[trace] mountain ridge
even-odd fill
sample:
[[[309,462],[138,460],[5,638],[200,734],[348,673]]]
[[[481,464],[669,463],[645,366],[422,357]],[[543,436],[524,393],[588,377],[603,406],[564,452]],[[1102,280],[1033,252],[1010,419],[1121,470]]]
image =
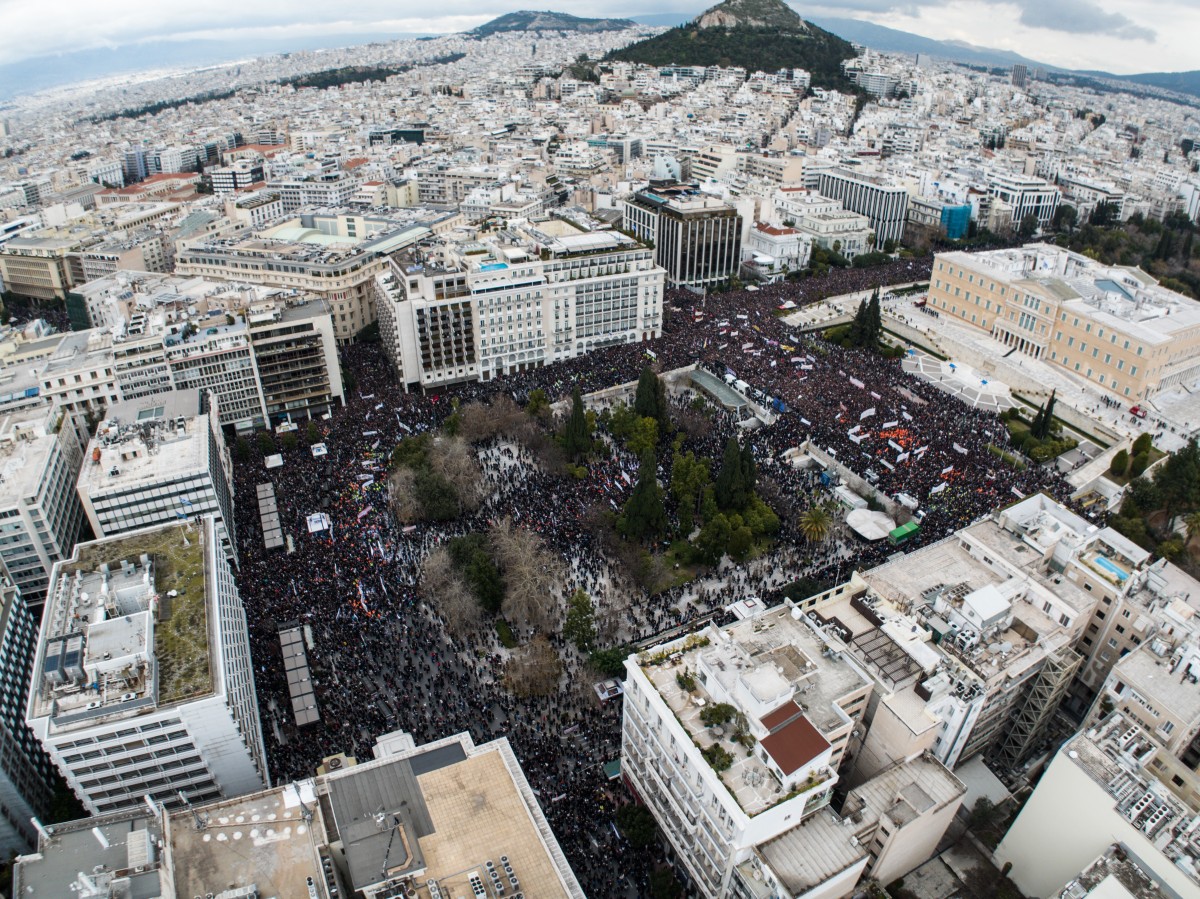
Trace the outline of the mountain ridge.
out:
[[[477,37],[486,37],[496,34],[535,31],[575,31],[583,33],[591,33],[622,30],[636,26],[635,22],[629,19],[603,18],[582,18],[565,13],[550,11],[520,10],[510,13],[506,13],[465,33]]]

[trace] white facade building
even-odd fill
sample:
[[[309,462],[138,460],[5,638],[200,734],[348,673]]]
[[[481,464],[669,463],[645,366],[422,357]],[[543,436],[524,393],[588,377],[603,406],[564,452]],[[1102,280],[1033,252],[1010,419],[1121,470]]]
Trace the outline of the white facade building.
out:
[[[213,395],[198,390],[169,392],[111,405],[87,449],[78,480],[78,492],[95,536],[107,538],[205,515],[215,518],[217,535],[228,556],[237,565],[236,539],[234,533],[232,466],[221,429],[217,400]]]
[[[91,815],[139,807],[145,798],[175,806],[181,793],[194,803],[261,790],[269,779],[257,708],[245,615],[230,566],[220,547],[212,517],[78,545],[74,557],[56,565],[41,630],[27,712],[27,722]]]
[[[74,429],[63,425],[63,411],[42,406],[15,411],[0,419],[0,558],[30,606],[39,607],[45,598],[53,564],[69,555],[79,535],[84,513],[74,488],[83,456]]]
[[[651,339],[661,335],[664,273],[652,260],[651,251],[618,231],[586,231],[560,218],[512,228],[516,242],[475,242],[423,245],[376,280],[380,330],[386,350],[405,383],[427,386],[466,380],[488,380],[511,372],[524,371],[612,345]]]

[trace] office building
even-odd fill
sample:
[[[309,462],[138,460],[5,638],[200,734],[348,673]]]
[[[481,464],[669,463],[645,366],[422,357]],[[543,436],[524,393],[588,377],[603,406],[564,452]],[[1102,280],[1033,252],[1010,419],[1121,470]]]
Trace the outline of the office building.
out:
[[[1061,192],[1058,187],[1041,178],[1029,175],[997,172],[991,175],[988,182],[988,194],[1008,211],[1006,223],[1014,229],[1020,227],[1026,216],[1031,215],[1036,218],[1039,230],[1050,228],[1061,198]]]
[[[39,609],[46,596],[53,564],[69,555],[78,538],[83,520],[83,512],[75,487],[82,460],[82,449],[74,430],[64,426],[64,413],[61,409],[42,406],[12,411],[0,419],[0,545],[0,557],[25,601],[35,609]]]
[[[736,209],[717,197],[703,193],[693,185],[676,184],[657,186],[641,191],[622,203],[623,225],[635,238],[653,244],[655,261],[666,270],[668,284],[704,288],[726,282],[738,272],[741,258],[742,220]]]
[[[315,213],[280,223],[257,236],[205,237],[183,243],[176,256],[176,273],[181,276],[197,276],[210,280],[275,287],[321,298],[327,302],[339,345],[352,341],[362,329],[376,321],[374,277],[385,269],[388,257],[432,234],[442,233],[463,219],[455,211],[407,210],[405,215],[388,217]]]
[[[79,240],[51,237],[14,237],[0,245],[0,281],[6,290],[15,294],[40,300],[64,299],[73,285],[82,279],[82,269],[76,272],[77,258],[73,256],[80,248]]]
[[[28,695],[38,628],[37,620],[21,597],[18,589],[0,562],[0,856],[7,858],[10,854],[26,850],[36,842],[37,835],[31,822],[32,817],[45,815],[50,808],[55,774],[52,764],[25,721],[24,709]]]
[[[839,169],[820,173],[817,189],[821,195],[839,201],[846,210],[866,216],[870,226],[876,236],[876,245],[881,248],[891,240],[897,244],[902,240],[906,219],[909,194],[905,187],[887,184],[882,177]]]
[[[266,185],[271,191],[279,194],[285,215],[307,208],[328,209],[338,209],[347,205],[360,186],[359,180],[340,170],[332,170],[302,178],[270,179]]]
[[[1022,89],[1026,87],[1028,80],[1028,67],[1024,64],[1014,64],[1011,70],[1010,80],[1012,85]]]
[[[428,241],[392,264],[389,272],[377,278],[377,305],[384,347],[404,382],[425,387],[457,381],[485,380],[575,357],[603,347],[652,339],[661,335],[664,271],[654,263],[651,251],[625,234],[603,229],[582,215],[575,216],[582,225],[561,217],[508,228],[504,241]]]
[[[713,627],[651,648],[627,660],[622,741],[622,774],[659,823],[678,867],[702,897],[763,897],[772,896],[838,897],[849,895],[862,876],[894,880],[928,858],[960,804],[966,788],[936,760],[919,752],[896,762],[850,791],[839,814],[828,806],[851,747],[859,744],[873,690],[873,681],[855,661],[834,647],[811,619],[785,605],[720,628]]]
[[[1150,398],[1163,389],[1189,385],[1200,376],[1200,303],[1160,286],[1152,277],[1136,268],[1103,265],[1085,256],[1052,245],[1031,244],[1021,248],[972,254],[953,252],[936,255],[928,299],[929,306],[988,333],[1007,346],[1075,374],[1114,397],[1131,402]]]
[[[233,492],[232,466],[220,425],[218,401],[210,391],[170,391],[110,405],[88,446],[78,480],[78,492],[95,537],[108,538],[206,515],[214,517],[217,537],[233,564],[237,564]]]
[[[262,790],[268,778],[256,700],[246,620],[232,572],[211,517],[204,517],[78,545],[73,556],[55,566],[35,659],[27,713],[28,723],[89,813],[101,814],[141,807],[145,798],[177,806],[181,793],[191,804]]]
[[[35,853],[17,860],[13,886],[22,896],[85,899],[149,896],[298,899],[359,896],[369,899],[453,899],[460,896],[583,899],[583,894],[506,739],[476,745],[466,733],[417,747],[406,733],[398,732],[379,737],[373,760],[361,761],[342,755],[330,757],[312,777],[263,791],[168,812],[143,805],[122,815],[109,815],[46,828]]]
[[[1086,869],[1114,843],[1172,898],[1200,894],[1200,785],[1195,774],[1180,772],[1152,733],[1117,710],[1062,745],[995,852],[999,862],[1012,864],[1009,876],[1026,895],[1049,896]]]

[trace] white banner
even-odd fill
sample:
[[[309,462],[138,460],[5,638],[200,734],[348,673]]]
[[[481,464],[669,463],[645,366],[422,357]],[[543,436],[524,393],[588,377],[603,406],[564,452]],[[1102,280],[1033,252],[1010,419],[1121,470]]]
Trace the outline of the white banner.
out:
[[[888,445],[899,453],[903,453],[903,447],[894,441],[889,439],[888,441]]]
[[[803,418],[800,418],[801,423],[807,426],[808,426],[812,425],[810,421],[802,417]]]
[[[902,417],[907,421],[913,421],[913,416],[906,411],[902,411]]]
[[[866,410],[860,414],[860,421],[873,416],[877,413],[875,407],[871,407]]]
[[[886,422],[880,425],[881,429],[886,430],[897,427],[899,424],[899,420],[895,420]]]
[[[917,449],[916,452],[921,455],[929,449],[929,445],[925,445]]]
[[[878,400],[882,399],[881,395],[878,394],[873,391],[870,391],[871,395],[874,399]]]
[[[945,468],[941,471],[941,474],[944,475],[951,473],[954,469],[954,465],[950,465]]]
[[[864,435],[856,434],[849,434],[849,439],[857,445],[861,444],[861,442],[865,439]]]
[[[898,455],[896,461],[897,463],[901,463],[907,460],[910,456],[909,452],[905,452]]]
[[[969,455],[969,450],[955,442],[952,445],[953,449],[957,452],[964,455]]]
[[[858,433],[861,429],[861,424],[855,426],[847,432],[849,434],[853,434]]]
[[[947,489],[948,485],[944,482],[940,483],[930,490],[930,496],[935,495]]]
[[[894,466],[886,460],[881,458],[877,461],[881,464],[890,470],[894,471]]]
[[[847,380],[854,386],[860,389],[866,388],[864,382],[852,377]]]

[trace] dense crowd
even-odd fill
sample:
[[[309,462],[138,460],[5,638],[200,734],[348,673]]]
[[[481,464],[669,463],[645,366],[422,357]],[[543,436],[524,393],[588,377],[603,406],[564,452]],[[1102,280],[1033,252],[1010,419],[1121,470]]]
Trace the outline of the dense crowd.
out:
[[[389,453],[401,438],[434,429],[460,404],[507,392],[520,402],[539,387],[556,401],[577,385],[584,393],[634,381],[648,361],[665,371],[693,364],[748,383],[747,391],[776,417],[758,429],[743,428],[734,413],[715,412],[707,429],[688,437],[684,446],[718,465],[730,434],[749,442],[761,473],[791,505],[801,509],[827,496],[816,472],[785,463],[784,452],[811,442],[888,495],[910,493],[926,512],[919,541],[936,540],[1014,495],[1044,489],[1065,496],[1057,475],[1035,466],[1020,472],[993,457],[987,444],[1005,445],[1007,431],[993,414],[971,409],[925,382],[902,373],[899,362],[792,332],[778,309],[891,284],[928,280],[929,260],[911,260],[865,271],[839,270],[824,278],[707,296],[671,290],[665,300],[665,336],[647,343],[621,346],[486,384],[460,385],[435,394],[404,391],[376,346],[349,347],[343,360],[356,385],[331,420],[318,422],[329,455],[317,459],[302,445],[286,453],[284,466],[266,471],[258,454],[236,465],[237,523],[241,568],[238,579],[248,615],[269,759],[275,780],[309,775],[323,757],[340,751],[367,758],[378,734],[402,727],[420,743],[467,730],[477,742],[508,737],[584,890],[591,897],[642,895],[657,859],[655,849],[634,850],[612,828],[614,808],[628,798],[619,783],[607,780],[601,765],[620,756],[620,701],[599,702],[583,657],[555,638],[565,664],[561,690],[545,698],[516,699],[502,684],[505,652],[491,632],[452,638],[439,611],[422,596],[418,572],[431,547],[506,515],[537,533],[563,558],[570,589],[581,585],[601,609],[620,611],[608,639],[634,643],[714,615],[747,593],[770,597],[795,579],[831,581],[884,560],[893,548],[859,541],[840,530],[821,544],[805,544],[793,514],[783,514],[774,551],[744,566],[725,562],[700,578],[651,596],[633,594],[587,521],[594,506],[617,508],[626,497],[636,460],[614,447],[589,462],[587,478],[556,477],[543,470],[518,446],[498,439],[481,448],[480,457],[491,495],[478,513],[447,524],[400,527],[388,510],[386,484]],[[315,646],[310,654],[322,722],[299,731],[293,726],[277,633],[291,621],[310,626]],[[295,551],[265,551],[254,498],[256,483],[274,484],[281,521]],[[309,534],[308,515],[327,512],[332,528]]]

